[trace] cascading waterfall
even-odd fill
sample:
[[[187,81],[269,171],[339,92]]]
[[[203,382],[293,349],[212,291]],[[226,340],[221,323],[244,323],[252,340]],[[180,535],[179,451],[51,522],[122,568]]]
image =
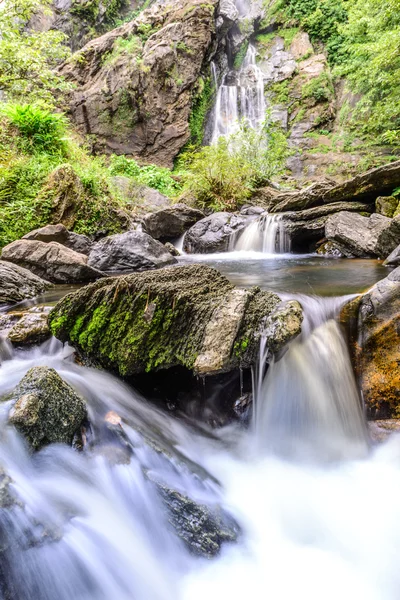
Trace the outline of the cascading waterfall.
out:
[[[260,127],[265,117],[265,106],[263,73],[256,64],[256,48],[250,43],[242,65],[238,72],[230,71],[224,76],[222,84],[218,88],[214,113],[214,123],[212,139],[213,144],[222,136],[229,136],[237,131],[241,120],[246,121],[251,127],[256,129]],[[216,82],[215,67],[212,63],[211,68],[214,71],[213,78]]]
[[[284,222],[281,214],[265,214],[252,222],[233,239],[231,246],[231,250],[261,252],[265,254],[273,254],[277,253],[282,254],[290,252],[290,239],[285,229]]]

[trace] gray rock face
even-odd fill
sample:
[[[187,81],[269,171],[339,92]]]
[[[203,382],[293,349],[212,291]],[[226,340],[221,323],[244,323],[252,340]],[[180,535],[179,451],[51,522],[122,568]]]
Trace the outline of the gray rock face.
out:
[[[171,207],[171,200],[162,194],[157,190],[138,183],[132,179],[124,176],[115,176],[111,178],[112,184],[127,203],[131,203],[133,215],[136,216],[140,216],[166,208]]]
[[[400,264],[400,245],[396,247],[386,259],[384,262],[385,267],[386,266],[399,266]]]
[[[37,276],[28,270],[19,266],[0,260],[0,304],[4,304],[15,303],[25,299],[33,297],[39,294],[49,288],[51,284]]]
[[[189,229],[185,235],[184,240],[183,249],[189,253],[204,253],[202,254],[227,251],[232,236],[240,231],[248,225],[250,219],[244,215],[239,215],[223,212],[218,212],[202,219]]]
[[[204,213],[198,209],[192,208],[183,204],[177,204],[170,207],[148,215],[144,218],[143,223],[144,230],[155,239],[163,241],[169,241],[179,237],[188,229],[198,221],[204,218]]]
[[[80,427],[86,416],[86,406],[84,400],[59,376],[55,370],[47,367],[32,367],[6,400],[13,400],[14,405],[9,414],[9,422],[16,427],[29,443],[33,450],[38,450],[42,447],[52,443],[60,443],[71,444],[75,433]]]
[[[400,217],[391,219],[375,213],[368,218],[355,213],[343,211],[330,216],[326,222],[325,235],[328,240],[336,242],[345,247],[353,254],[360,257],[365,256],[375,256],[381,258],[387,257],[397,246],[400,240]]]
[[[94,268],[106,272],[125,272],[140,271],[158,268],[173,264],[177,261],[167,250],[164,245],[154,239],[145,233],[136,231],[130,231],[123,234],[118,234],[104,238],[98,242],[93,246],[89,256],[88,265]]]
[[[87,255],[89,254],[92,243],[90,239],[87,236],[68,231],[68,229],[62,224],[57,224],[55,225],[48,225],[39,229],[32,231],[25,235],[22,239],[42,241],[46,243],[53,242],[57,242],[79,253]]]
[[[7,316],[17,316],[17,321],[10,329],[7,334],[7,338],[15,346],[34,344],[38,344],[43,342],[51,336],[47,321],[47,317],[50,311],[50,307],[33,307],[33,308],[24,313],[20,316],[16,313]]]
[[[210,507],[206,505],[197,503],[181,493],[157,482],[156,487],[167,510],[169,521],[178,536],[184,543],[190,552],[195,555],[207,558],[211,558],[219,554],[223,542],[236,542],[240,531],[236,522],[218,506]]]
[[[56,242],[44,242],[31,240],[21,239],[3,248],[1,258],[5,260],[28,269],[37,275],[55,283],[75,283],[93,281],[103,276],[103,274],[88,265],[88,257],[72,250]]]

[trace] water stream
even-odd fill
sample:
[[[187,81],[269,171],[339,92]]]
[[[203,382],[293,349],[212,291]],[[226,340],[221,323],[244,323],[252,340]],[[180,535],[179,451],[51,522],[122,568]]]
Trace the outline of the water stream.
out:
[[[285,230],[284,223],[280,214],[264,214],[257,219],[251,222],[244,230],[240,231],[237,236],[233,236],[231,244],[231,250],[236,251],[243,251],[260,252],[264,254],[281,254],[290,253],[291,246],[290,239]]]
[[[76,365],[71,350],[53,339],[38,348],[5,354],[0,369],[0,395],[10,391],[32,365],[50,365],[88,401],[90,426],[84,453],[62,446],[50,446],[31,456],[18,433],[7,424],[8,402],[0,404],[0,465],[13,481],[11,487],[21,502],[6,510],[0,508],[0,600],[173,600],[266,599],[348,600],[361,597],[367,600],[398,600],[400,585],[398,554],[400,550],[400,441],[395,437],[378,448],[371,447],[346,346],[336,318],[345,299],[298,295],[299,289],[294,292],[306,312],[302,336],[274,361],[264,376],[265,347],[261,346],[259,376],[255,378],[256,397],[253,420],[248,429],[237,423],[215,430],[173,417],[146,402],[137,392],[108,373]],[[173,532],[152,482],[156,479],[204,503],[219,501],[239,522],[243,533],[238,543],[225,546],[220,556],[212,561],[192,557]],[[382,276],[375,261],[365,261],[371,268],[358,285],[366,287]],[[111,410],[122,419],[125,443],[106,423]],[[236,261],[236,271],[242,270],[242,282],[252,284],[246,261]],[[267,272],[257,271],[268,288]],[[361,261],[349,261],[355,274]],[[148,443],[151,437],[165,453]]]

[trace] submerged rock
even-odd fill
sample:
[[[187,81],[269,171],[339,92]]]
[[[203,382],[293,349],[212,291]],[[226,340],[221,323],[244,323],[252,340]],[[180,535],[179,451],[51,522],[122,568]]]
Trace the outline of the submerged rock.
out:
[[[125,376],[180,366],[205,376],[227,372],[239,366],[251,366],[258,354],[260,333],[266,318],[273,318],[274,312],[280,324],[267,339],[268,346],[276,352],[301,330],[302,312],[299,303],[290,303],[298,309],[283,317],[281,300],[276,294],[255,288],[248,290],[237,289],[215,269],[201,265],[190,265],[131,275],[116,279],[108,278],[65,297],[49,315],[50,330],[62,341],[69,341],[88,358]]]
[[[240,215],[224,212],[218,212],[200,220],[187,231],[184,238],[183,249],[189,253],[206,253],[223,252],[228,250],[229,243],[233,235],[246,227],[249,223],[251,218],[244,215]]]
[[[76,283],[93,281],[103,276],[101,272],[88,265],[88,257],[82,254],[76,252],[56,242],[47,243],[36,240],[21,239],[10,244],[2,249],[2,259],[18,265],[28,269],[37,275],[55,283]]]
[[[26,269],[14,264],[0,260],[0,304],[4,304],[15,303],[35,296],[43,292],[52,285],[48,282]]]
[[[176,204],[168,208],[163,209],[148,215],[143,220],[143,226],[145,231],[155,239],[165,242],[178,238],[188,229],[198,221],[204,218],[204,213],[197,209],[181,204]]]
[[[50,307],[35,307],[20,315],[15,315],[18,320],[10,329],[7,334],[7,338],[12,344],[17,346],[35,344],[39,344],[43,342],[51,336],[47,321],[48,315],[50,311]]]
[[[371,418],[383,418],[400,417],[400,330],[399,326],[400,304],[400,267],[375,285],[365,294],[360,299],[358,315],[358,336],[356,352],[356,362],[365,404]]]
[[[69,231],[63,224],[60,223],[55,225],[48,225],[39,229],[34,230],[23,236],[23,239],[32,240],[36,240],[48,243],[51,242],[57,242],[81,254],[89,254],[90,248],[92,244],[91,240],[86,236]]]
[[[9,396],[3,399],[13,401],[14,405],[9,414],[9,422],[16,427],[21,434],[26,438],[33,450],[37,450],[51,443],[60,443],[71,444],[75,433],[80,427],[86,416],[86,406],[84,400],[59,376],[55,370],[47,367],[33,367],[27,373]]]
[[[335,242],[348,249],[348,251],[356,256],[362,257],[369,256],[384,258],[388,256],[398,245],[400,238],[400,216],[392,219],[376,213],[368,217],[363,216],[359,214],[343,211],[329,217],[326,223],[325,231],[325,235],[328,240]]]
[[[94,244],[89,255],[88,264],[92,267],[99,270],[107,272],[129,272],[160,268],[175,263],[176,259],[168,251],[162,243],[155,240],[145,233],[137,231],[128,231],[128,232],[107,237]]]

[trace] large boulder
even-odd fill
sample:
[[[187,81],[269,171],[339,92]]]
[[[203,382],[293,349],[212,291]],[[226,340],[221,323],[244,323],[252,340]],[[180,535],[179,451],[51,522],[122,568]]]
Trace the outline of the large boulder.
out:
[[[166,8],[164,3],[157,3],[149,10],[142,12],[137,18],[90,42],[64,65],[60,72],[76,86],[71,94],[70,115],[82,132],[91,134],[97,147],[110,153],[132,155],[145,161],[172,167],[174,158],[190,137],[189,122],[194,96],[201,91],[198,86],[204,60],[211,46],[215,29],[215,10],[218,0],[212,0],[206,3],[202,0],[176,0]]]
[[[234,235],[238,233],[248,225],[251,219],[247,216],[234,214],[225,212],[219,212],[211,215],[200,220],[187,231],[184,238],[183,247],[184,251],[190,253],[199,253],[203,254],[228,251],[230,242]]]
[[[249,367],[257,362],[261,329],[266,328],[266,344],[275,353],[301,331],[302,311],[298,302],[282,303],[276,294],[262,291],[258,288],[247,290],[237,289],[215,269],[202,265],[169,267],[155,272],[145,272],[118,278],[107,278],[67,296],[59,302],[49,316],[51,332],[62,341],[68,341],[91,361],[126,376],[179,366],[204,376],[227,372],[240,366]]]
[[[143,220],[143,227],[146,232],[155,239],[165,242],[178,238],[195,223],[204,218],[204,213],[197,209],[181,204],[176,204],[170,207],[153,213],[146,216]]]
[[[109,273],[116,272],[120,273],[125,272],[139,271],[158,268],[173,264],[177,261],[168,251],[165,246],[145,233],[137,231],[131,231],[107,237],[94,244],[89,255],[88,264],[92,267]]]
[[[384,279],[380,281],[361,297],[358,314],[358,336],[356,348],[356,361],[363,396],[370,418],[381,418],[400,417],[400,330],[399,326],[400,318],[400,268],[396,268]]]
[[[342,211],[329,217],[326,222],[325,235],[328,240],[335,242],[346,248],[355,256],[364,257],[373,256],[371,257],[385,258],[396,248],[400,240],[400,217],[396,217],[392,219],[376,213],[368,217],[346,211]]]
[[[86,417],[86,406],[84,400],[59,376],[55,370],[47,367],[33,367],[27,373],[9,396],[4,399],[14,402],[9,415],[9,422],[16,427],[29,443],[33,450],[37,450],[46,445],[53,443],[60,443],[71,444],[75,434],[79,429]]]
[[[400,243],[391,253],[386,259],[384,262],[385,267],[386,266],[392,266],[390,267],[399,266],[400,264]]]
[[[391,218],[395,215],[397,208],[399,204],[399,199],[393,196],[379,196],[376,200],[375,204],[376,208],[376,212],[385,216]]]
[[[1,258],[5,260],[28,269],[37,275],[46,279],[54,283],[77,283],[93,281],[103,276],[101,272],[88,265],[88,257],[72,250],[56,242],[45,242],[21,239],[10,244],[3,248]]]
[[[59,243],[81,254],[89,254],[92,243],[90,239],[86,236],[69,231],[62,223],[52,225],[48,225],[39,229],[34,230],[24,235],[22,239],[42,241],[46,243],[53,242]]]
[[[132,178],[119,175],[110,178],[112,186],[123,199],[127,209],[130,209],[134,218],[144,216],[148,214],[171,206],[171,199],[165,196],[155,189],[139,183]]]
[[[18,302],[28,298],[34,297],[49,288],[52,284],[37,276],[28,270],[19,266],[0,260],[0,304],[9,304]]]

